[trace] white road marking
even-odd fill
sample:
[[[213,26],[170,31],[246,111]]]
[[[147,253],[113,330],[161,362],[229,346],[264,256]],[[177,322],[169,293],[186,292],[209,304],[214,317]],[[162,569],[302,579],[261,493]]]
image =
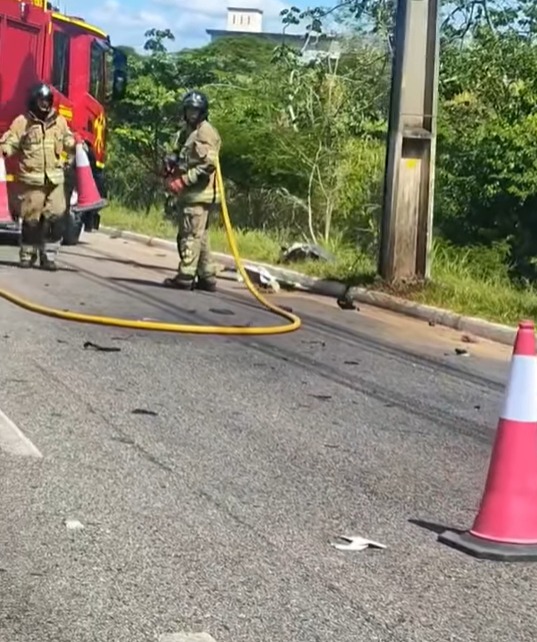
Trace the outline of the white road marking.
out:
[[[37,448],[11,420],[0,409],[0,449],[7,453],[12,455],[39,458],[44,457]]]
[[[180,633],[168,634],[164,634],[159,637],[159,642],[216,642],[213,637],[206,633],[200,633],[182,632]]]

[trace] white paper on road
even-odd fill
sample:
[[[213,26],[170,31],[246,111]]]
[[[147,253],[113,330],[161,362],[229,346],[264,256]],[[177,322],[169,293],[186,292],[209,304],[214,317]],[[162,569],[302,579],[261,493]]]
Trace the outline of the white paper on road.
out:
[[[280,291],[280,285],[278,281],[266,268],[262,266],[244,265],[246,271],[252,280],[255,282],[257,277],[260,284],[271,288],[276,293]],[[237,271],[237,281],[242,282],[243,280],[242,275]]]
[[[75,519],[67,519],[65,522],[67,529],[72,530],[80,530],[84,529],[84,525],[79,521]]]
[[[339,550],[348,551],[362,551],[368,548],[375,548],[386,549],[386,546],[380,543],[357,536],[343,536],[338,538],[345,543],[331,542],[332,546]]]

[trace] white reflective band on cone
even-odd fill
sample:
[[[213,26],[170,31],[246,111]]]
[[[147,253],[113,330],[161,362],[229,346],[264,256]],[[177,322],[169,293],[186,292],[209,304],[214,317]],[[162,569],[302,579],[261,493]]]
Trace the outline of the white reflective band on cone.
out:
[[[78,195],[77,190],[73,190],[70,200],[70,205],[72,206],[77,204],[78,200]]]
[[[90,167],[89,159],[86,153],[82,144],[77,144],[76,147],[75,161],[77,167]]]
[[[516,355],[512,357],[511,370],[502,413],[501,416],[503,419],[520,422],[537,422],[537,357],[533,356],[520,356]]]
[[[0,182],[7,182],[7,176],[5,162],[4,158],[0,155]]]

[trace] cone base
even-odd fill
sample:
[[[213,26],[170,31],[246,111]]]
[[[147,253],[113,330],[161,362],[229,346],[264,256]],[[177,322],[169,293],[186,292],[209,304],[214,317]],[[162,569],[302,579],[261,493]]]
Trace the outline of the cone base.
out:
[[[508,544],[491,541],[476,537],[467,532],[462,533],[448,530],[439,535],[438,540],[446,545],[479,559],[498,561],[519,561],[524,562],[537,561],[537,545],[530,545]]]
[[[73,205],[72,210],[76,213],[82,213],[88,211],[99,210],[107,206],[107,199],[102,199],[97,202],[92,204],[79,206],[80,205]]]
[[[7,231],[19,231],[19,226],[18,222],[11,220],[8,221],[0,220],[0,229],[2,232]]]

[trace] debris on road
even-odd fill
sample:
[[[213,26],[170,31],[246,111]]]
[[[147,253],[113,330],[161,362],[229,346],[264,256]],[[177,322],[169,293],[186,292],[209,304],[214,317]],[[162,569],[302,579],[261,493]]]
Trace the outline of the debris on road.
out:
[[[343,543],[331,542],[331,545],[338,550],[347,551],[362,551],[369,548],[386,549],[387,547],[380,543],[357,536],[342,536],[338,538]]]
[[[463,336],[462,334],[461,341],[464,343],[471,343],[475,344],[478,343],[478,339],[477,338],[473,336],[468,334],[464,334]]]
[[[233,311],[228,309],[211,308],[208,310],[212,313],[220,315],[226,315],[231,316],[235,314]]]
[[[455,351],[456,355],[461,356],[469,357],[470,355],[469,351],[463,348],[455,348]]]
[[[92,342],[88,341],[83,344],[83,348],[86,349],[91,349],[96,351],[105,352],[120,352],[121,348],[117,347],[101,346]]]
[[[296,242],[289,247],[281,247],[281,253],[280,262],[286,263],[310,260],[322,260],[326,262],[334,262],[336,257],[321,247],[315,244],[301,243]]]
[[[280,285],[276,278],[264,268],[260,266],[259,271],[259,281],[258,285],[263,289],[267,291],[271,291],[273,293],[277,293],[281,290]]]
[[[135,408],[137,409],[132,410],[132,414],[138,415],[157,416],[158,416],[158,413],[154,411],[146,409],[140,408]]]
[[[79,521],[74,519],[66,519],[65,522],[65,526],[66,526],[68,530],[82,530],[84,529],[84,525]]]
[[[341,310],[353,310],[360,311],[358,307],[353,301],[350,297],[346,296],[342,297],[337,299],[337,304]]]
[[[332,396],[330,395],[314,394],[310,394],[309,396],[321,401],[327,401],[332,399]]]
[[[245,270],[253,283],[264,290],[274,293],[278,293],[281,289],[278,281],[267,269],[262,266],[257,266],[250,265],[245,266]],[[237,271],[237,282],[243,282],[242,275]]]

